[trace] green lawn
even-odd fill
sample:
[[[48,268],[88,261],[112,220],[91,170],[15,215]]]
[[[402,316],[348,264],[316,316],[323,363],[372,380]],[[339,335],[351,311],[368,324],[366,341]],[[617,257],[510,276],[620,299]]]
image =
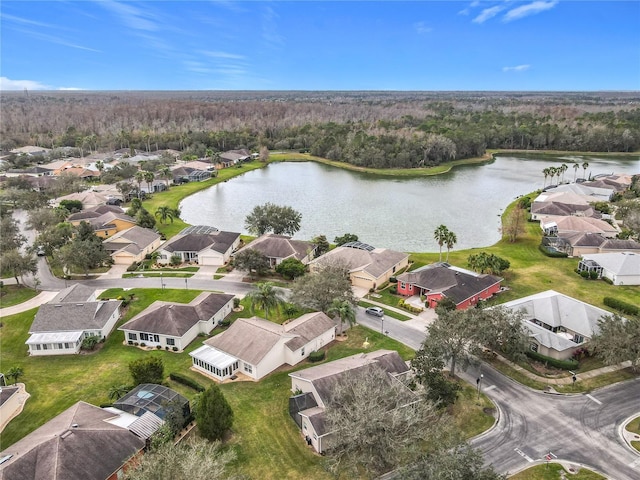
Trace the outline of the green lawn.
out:
[[[513,476],[509,477],[512,480],[559,480],[562,478],[570,478],[574,480],[606,480],[606,477],[605,477],[585,468],[581,468],[578,473],[572,474],[568,472],[559,464],[553,463],[549,463],[529,468]],[[563,471],[566,477],[562,477]]]
[[[5,308],[22,303],[38,295],[40,293],[33,289],[20,285],[5,285],[0,290],[0,308]]]
[[[122,274],[122,278],[127,278],[146,277],[144,278],[151,277],[162,277],[166,278],[168,277],[189,278],[193,277],[194,273],[174,272],[166,272],[162,273],[158,272],[145,272],[139,271],[141,272],[129,273]]]
[[[186,197],[192,194],[205,189],[234,177],[255,169],[263,167],[264,163],[257,161],[253,161],[243,164],[239,167],[226,168],[218,171],[218,176],[214,177],[202,182],[193,182],[180,185],[171,186],[169,190],[153,194],[151,198],[143,201],[144,208],[154,215],[159,206],[167,206],[171,208],[178,208],[180,201]],[[163,224],[158,220],[155,227],[169,239],[177,234],[188,225],[177,217],[174,221]]]

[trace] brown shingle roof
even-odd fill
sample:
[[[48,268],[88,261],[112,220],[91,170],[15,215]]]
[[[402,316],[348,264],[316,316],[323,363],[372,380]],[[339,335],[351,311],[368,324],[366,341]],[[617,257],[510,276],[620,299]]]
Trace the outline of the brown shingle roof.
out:
[[[210,234],[186,234],[181,236],[175,237],[164,245],[163,249],[170,252],[199,252],[207,248],[225,254],[241,234],[234,232],[218,231]]]
[[[238,252],[239,253],[245,250],[252,249],[257,251],[268,258],[281,259],[294,258],[298,260],[302,260],[312,251],[316,248],[313,243],[299,240],[294,240],[287,236],[271,234],[266,234],[253,241]]]
[[[143,311],[120,327],[119,330],[131,330],[180,337],[200,321],[207,321],[229,302],[233,299],[233,295],[204,292],[188,304],[182,304],[171,302],[156,301]]]
[[[121,468],[126,461],[144,448],[146,442],[127,429],[105,422],[115,414],[83,402],[79,402],[74,405],[1,453],[0,456],[14,455],[0,467],[0,480],[104,480]]]
[[[363,270],[375,278],[377,278],[408,257],[408,254],[387,249],[375,249],[371,251],[356,248],[340,246],[324,254],[311,262],[319,264],[336,262],[345,263],[351,272]]]

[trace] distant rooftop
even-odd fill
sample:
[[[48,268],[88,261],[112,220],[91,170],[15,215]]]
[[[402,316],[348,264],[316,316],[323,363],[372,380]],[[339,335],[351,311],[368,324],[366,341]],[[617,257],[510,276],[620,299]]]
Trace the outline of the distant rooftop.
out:
[[[198,234],[205,235],[217,232],[219,229],[215,227],[211,226],[203,225],[193,225],[195,226],[190,226],[182,230],[178,235],[194,234]]]
[[[368,251],[372,251],[376,248],[366,243],[355,241],[353,242],[349,242],[342,245],[344,247],[354,248]]]

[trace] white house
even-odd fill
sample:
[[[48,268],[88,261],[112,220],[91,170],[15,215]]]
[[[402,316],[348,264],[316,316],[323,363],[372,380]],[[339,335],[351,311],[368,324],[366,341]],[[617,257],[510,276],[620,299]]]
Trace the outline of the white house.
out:
[[[120,306],[122,302],[113,300],[106,301],[96,300],[94,291],[78,284],[61,291],[52,301],[40,306],[29,331],[30,336],[26,343],[29,348],[30,355],[51,355],[74,354],[79,353],[83,339],[92,336],[97,336],[101,339],[105,339],[114,328],[120,316]]]
[[[200,265],[217,266],[225,265],[229,260],[232,253],[240,246],[240,233],[220,231],[213,227],[203,226],[193,226],[185,229],[166,243],[158,250],[159,254],[157,262],[163,264],[169,264],[173,256],[180,257],[182,262],[195,262]]]
[[[348,375],[353,375],[363,369],[375,367],[383,369],[388,375],[389,381],[402,380],[408,375],[410,368],[396,351],[386,350],[378,350],[370,353],[361,353],[309,368],[290,373],[291,383],[291,389],[294,394],[290,399],[289,411],[305,439],[317,452],[321,453],[329,446],[331,433],[328,429],[325,422],[325,408],[330,400],[334,386]],[[407,389],[407,393],[410,397],[412,393]]]
[[[159,346],[168,350],[181,351],[194,340],[198,334],[209,334],[225,317],[231,313],[233,306],[233,295],[203,292],[188,304],[159,301],[154,303],[117,329],[124,332],[125,338],[129,345],[143,343],[147,346],[155,347]]]
[[[578,267],[578,271],[596,271],[600,277],[608,278],[615,285],[640,285],[640,253],[636,252],[619,252],[615,253],[587,254],[583,255]]]
[[[239,373],[243,374],[255,380],[259,380],[283,364],[294,365],[305,359],[312,352],[318,350],[335,339],[335,322],[322,312],[313,312],[302,316],[284,325],[280,325],[257,317],[237,319],[226,331],[205,341],[203,346],[190,353],[194,369],[218,380],[226,380]]]
[[[598,321],[611,313],[602,309],[551,290],[550,290],[505,303],[500,306],[516,311],[521,311],[524,315],[523,319],[525,327],[530,331],[530,349],[543,355],[558,359],[570,359],[575,351],[585,346],[588,342],[599,330]]]

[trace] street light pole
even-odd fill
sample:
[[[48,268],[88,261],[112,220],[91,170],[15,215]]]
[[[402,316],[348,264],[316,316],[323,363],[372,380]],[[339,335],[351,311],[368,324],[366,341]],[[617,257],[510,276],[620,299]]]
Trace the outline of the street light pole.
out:
[[[188,278],[186,277],[184,278],[185,284],[185,289],[189,290],[188,289]]]
[[[482,386],[483,374],[479,374],[481,375],[477,378],[477,394],[479,400],[480,396]]]
[[[384,334],[384,317],[381,317],[381,333]]]

